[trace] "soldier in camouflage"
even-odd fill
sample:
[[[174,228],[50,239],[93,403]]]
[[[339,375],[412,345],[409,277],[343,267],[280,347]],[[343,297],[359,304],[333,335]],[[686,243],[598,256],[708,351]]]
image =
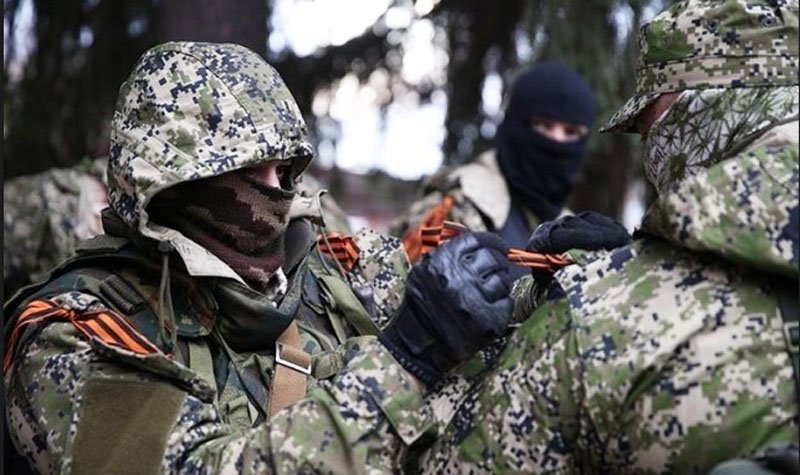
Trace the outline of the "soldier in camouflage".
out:
[[[75,255],[51,272],[46,282],[26,288],[6,304],[4,377],[10,438],[18,454],[38,473],[266,473],[390,471],[432,423],[431,412],[421,401],[421,383],[429,383],[487,341],[484,335],[502,333],[511,312],[510,282],[499,262],[505,251],[476,233],[454,240],[411,271],[400,241],[368,231],[324,241],[329,255],[323,255],[311,224],[323,221],[314,200],[296,193],[296,181],[313,156],[300,112],[279,75],[255,53],[237,45],[176,42],[157,46],[144,54],[121,89],[113,122],[108,170],[109,209],[102,216],[105,234],[80,244]],[[389,351],[373,337],[385,326]],[[448,287],[439,271],[458,280]]]
[[[86,158],[72,168],[54,169],[35,175],[14,178],[4,183],[4,237],[3,258],[5,295],[11,295],[22,287],[45,278],[47,272],[72,254],[78,242],[102,234],[101,211],[108,206],[106,181],[107,156],[94,159]],[[326,230],[344,233],[350,232],[345,214],[329,194],[322,194],[319,201]],[[297,185],[298,193],[313,198],[323,186],[311,176],[306,173]]]
[[[433,473],[707,473],[718,463],[729,458],[756,456],[772,444],[798,440],[798,405],[790,354],[797,358],[797,325],[784,302],[798,296],[798,1],[687,0],[676,2],[641,29],[636,93],[611,120],[604,130],[637,131],[644,137],[644,169],[659,193],[631,244],[611,251],[570,252],[578,264],[559,271],[537,310],[511,336],[494,370],[472,388],[457,409],[443,437],[429,447],[419,466]]]
[[[101,234],[100,212],[107,204],[105,181],[106,160],[86,158],[72,168],[54,169],[40,174],[15,178],[4,183],[4,205],[3,262],[5,295],[10,295],[23,286],[39,280],[45,276],[47,271],[71,254],[77,242]]]
[[[595,112],[595,100],[588,84],[574,71],[558,63],[540,63],[521,73],[513,85],[504,118],[496,134],[496,150],[490,150],[478,156],[472,163],[447,169],[429,179],[423,187],[422,196],[391,225],[391,234],[402,237],[413,263],[420,257],[419,247],[421,227],[438,225],[445,219],[463,224],[473,231],[491,231],[500,234],[509,246],[522,247],[539,222],[554,219],[564,211],[564,204],[576,179],[585,151]]]

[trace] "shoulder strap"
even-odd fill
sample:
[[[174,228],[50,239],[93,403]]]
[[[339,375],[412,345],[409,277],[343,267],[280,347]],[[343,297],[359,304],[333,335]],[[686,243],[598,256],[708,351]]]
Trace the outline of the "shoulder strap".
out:
[[[10,337],[23,338],[23,327],[48,319],[59,319],[73,323],[77,329],[88,336],[100,336],[101,340],[128,348],[128,336],[132,334],[143,341],[131,347],[143,347],[148,353],[160,345],[157,336],[148,330],[146,323],[156,317],[147,301],[130,285],[114,271],[124,267],[147,264],[147,259],[136,251],[126,247],[127,239],[102,236],[81,244],[74,255],[49,273],[45,280],[22,289],[6,303],[4,310],[6,343],[11,344]],[[75,313],[62,308],[54,309],[44,308],[51,297],[73,289],[94,295],[102,301],[111,311]],[[120,338],[103,338],[103,334],[113,336],[118,334]],[[113,330],[121,330],[113,333],[109,332],[108,325]],[[124,318],[115,313],[120,311]],[[101,329],[100,324],[106,324]]]
[[[772,285],[776,293],[780,310],[783,320],[783,332],[792,365],[795,382],[795,394],[798,404],[800,408],[800,311],[798,307],[798,281],[776,282]]]
[[[302,399],[306,393],[307,378],[311,373],[311,356],[302,349],[297,323],[293,320],[287,328],[279,337],[276,343],[275,366],[269,395],[268,412],[270,417],[280,410]]]

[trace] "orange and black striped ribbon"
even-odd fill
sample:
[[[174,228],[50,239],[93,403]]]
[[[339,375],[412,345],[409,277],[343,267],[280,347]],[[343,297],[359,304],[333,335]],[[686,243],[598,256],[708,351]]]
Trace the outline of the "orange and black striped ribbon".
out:
[[[335,259],[341,264],[343,268],[349,272],[355,267],[360,251],[352,236],[348,234],[341,234],[333,232],[323,236],[319,236],[317,241],[321,252],[330,258]]]
[[[532,252],[516,248],[510,248],[506,256],[510,263],[519,266],[542,270],[549,272],[554,272],[564,267],[573,263],[568,257],[560,254],[552,254]],[[448,221],[444,221],[441,226],[426,227],[421,230],[422,238],[422,255],[433,250],[446,241],[469,229],[460,224]]]
[[[30,302],[21,312],[10,337],[3,364],[4,375],[11,366],[18,338],[25,327],[47,320],[67,321],[88,338],[96,337],[107,344],[119,347],[140,355],[156,354],[160,350],[135,329],[122,317],[113,311],[106,309],[98,311],[80,312],[73,309],[63,307],[52,301],[43,299]]]
[[[466,226],[450,221],[443,221],[441,225],[426,227],[421,228],[421,254],[426,254],[430,252],[446,241],[457,236],[461,233],[469,230]]]
[[[434,228],[444,226],[445,221],[450,214],[456,201],[451,196],[445,195],[440,203],[431,209],[422,220],[420,225],[407,232],[403,239],[403,244],[409,259],[410,263],[414,264],[419,260],[426,251],[425,244],[425,235],[424,230],[428,228]]]

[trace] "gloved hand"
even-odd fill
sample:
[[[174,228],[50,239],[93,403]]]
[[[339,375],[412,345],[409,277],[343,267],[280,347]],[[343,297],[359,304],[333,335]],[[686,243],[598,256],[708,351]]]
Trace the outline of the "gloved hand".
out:
[[[541,253],[556,253],[560,254],[571,249],[590,250],[611,249],[628,244],[631,238],[626,229],[616,221],[600,213],[589,211],[574,215],[566,216],[543,223],[535,229],[526,245],[526,250]],[[550,272],[532,269],[531,273],[535,281],[532,297],[534,301],[539,301],[552,282],[553,276]]]
[[[427,256],[412,269],[407,280],[405,298],[397,314],[379,338],[405,369],[427,384],[432,385],[446,372],[504,333],[510,320],[513,305],[510,296],[512,283],[508,273],[506,257],[507,248],[500,237],[489,233],[464,233],[447,242]]]
[[[611,249],[628,244],[631,238],[626,229],[616,221],[600,213],[587,211],[575,215],[562,217],[542,224],[535,229],[526,246],[526,250],[541,253],[562,253],[572,249],[591,250]]]

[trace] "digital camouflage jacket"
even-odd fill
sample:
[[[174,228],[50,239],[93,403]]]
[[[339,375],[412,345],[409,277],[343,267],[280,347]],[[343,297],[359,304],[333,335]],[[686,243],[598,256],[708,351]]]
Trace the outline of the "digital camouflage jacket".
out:
[[[730,38],[727,28],[737,24],[749,54],[773,55],[787,67],[764,75],[795,86],[688,89],[680,85],[680,97],[650,129],[645,144],[645,167],[660,196],[646,214],[640,234],[630,245],[610,251],[571,254],[579,263],[559,271],[544,301],[512,335],[495,368],[481,381],[476,381],[454,413],[445,434],[428,448],[419,467],[433,473],[708,473],[719,461],[756,454],[772,443],[798,440],[798,408],[779,295],[797,295],[799,258],[797,30],[797,2],[781,12],[790,32],[784,36],[771,8],[750,2],[693,0],[670,7],[647,31],[673,31],[689,25],[700,42]],[[745,27],[753,17],[758,28],[775,26],[778,32],[758,43]],[[705,23],[704,14],[735,17],[739,23]],[[796,48],[784,52],[776,45]],[[720,26],[709,34],[708,25]]]
[[[147,51],[121,89],[113,124],[108,177],[111,211],[103,216],[107,234],[81,245],[76,257],[57,269],[46,282],[22,293],[5,307],[7,356],[4,369],[8,421],[13,445],[39,473],[251,473],[316,471],[358,473],[368,470],[389,471],[429,424],[429,412],[422,408],[419,390],[373,336],[389,320],[400,303],[408,261],[398,240],[363,231],[349,243],[357,253],[350,271],[320,254],[310,222],[319,221],[319,210],[310,199],[295,198],[286,237],[285,288],[274,300],[249,288],[227,264],[177,231],[149,222],[146,206],[164,188],[271,160],[287,160],[299,175],[313,154],[300,113],[278,74],[254,53],[239,46],[196,43],[168,43]],[[307,399],[268,418],[271,384],[278,367],[304,372],[275,341],[292,321],[299,325],[302,350],[311,355]],[[275,362],[280,353],[289,362]]]

